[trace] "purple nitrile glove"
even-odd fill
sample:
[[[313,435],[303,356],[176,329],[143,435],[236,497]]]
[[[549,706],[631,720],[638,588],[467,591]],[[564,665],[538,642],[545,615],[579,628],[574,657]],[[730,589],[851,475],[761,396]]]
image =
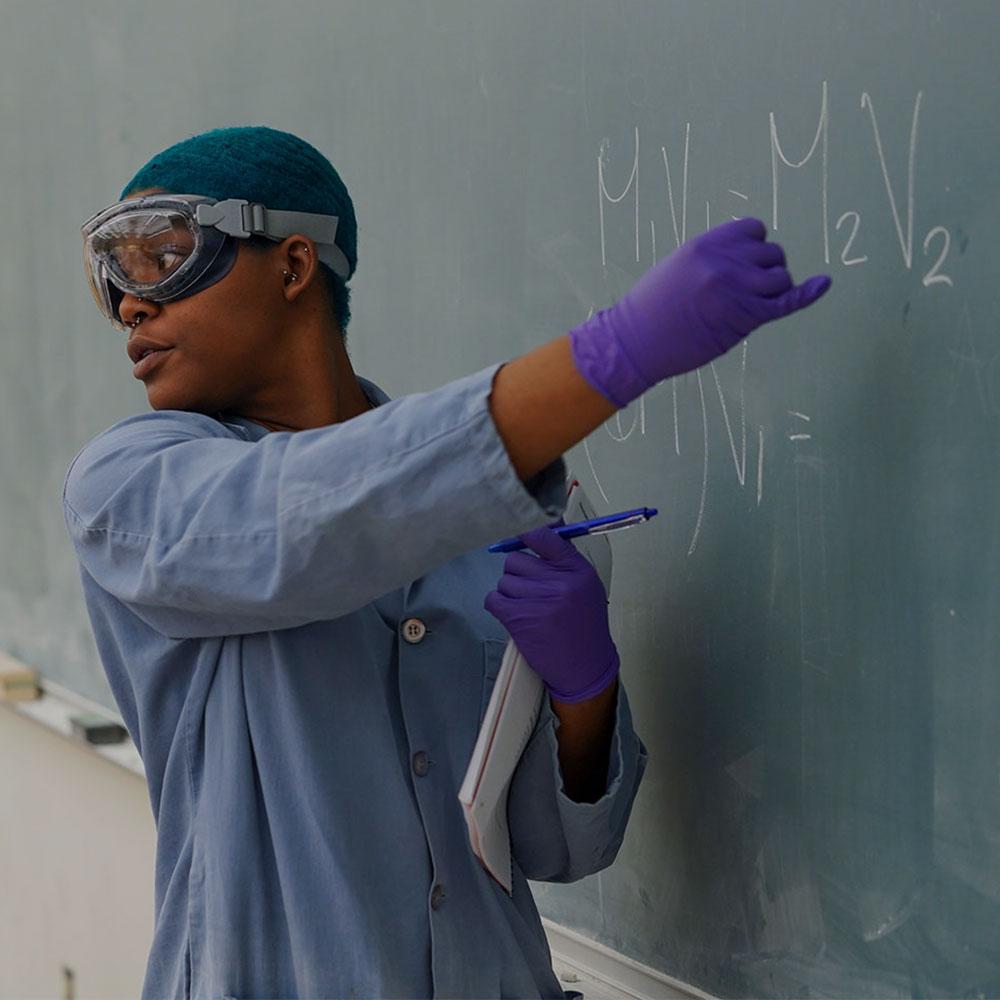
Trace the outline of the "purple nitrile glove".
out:
[[[517,536],[539,555],[519,550],[507,555],[498,585],[484,600],[484,607],[505,626],[529,666],[541,677],[549,693],[560,702],[580,702],[598,694],[612,684],[620,667],[618,652],[609,632],[607,598],[602,581],[593,567],[569,540],[563,539],[548,525]]]
[[[700,367],[726,352],[761,324],[789,315],[814,303],[830,287],[830,276],[817,275],[794,287],[780,244],[765,242],[766,226],[759,219],[743,218],[720,225],[683,243],[675,252],[651,267],[619,301],[569,332],[574,363],[585,379],[620,409],[661,380]]]

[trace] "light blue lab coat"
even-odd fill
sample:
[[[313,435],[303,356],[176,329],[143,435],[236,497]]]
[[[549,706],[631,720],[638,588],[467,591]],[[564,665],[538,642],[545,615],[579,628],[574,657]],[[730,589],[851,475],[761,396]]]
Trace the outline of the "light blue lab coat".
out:
[[[481,605],[502,574],[504,555],[487,552],[488,543],[554,521],[566,508],[565,464],[560,457],[525,485],[518,479],[489,413],[488,398],[497,364],[433,390],[392,400],[365,378],[359,383],[376,408],[342,423],[295,432],[273,432],[249,419],[165,409],[127,417],[92,439],[74,458],[64,482],[64,508],[96,643],[119,710],[144,762],[157,834],[154,935],[142,997],[563,997],[527,878],[568,883],[608,867],[616,857],[648,757],[633,727],[624,684],[619,686],[606,792],[595,804],[573,802],[562,789],[555,731],[559,724],[547,699],[511,784],[509,803],[514,879],[511,898],[474,857],[458,795],[508,635]]]

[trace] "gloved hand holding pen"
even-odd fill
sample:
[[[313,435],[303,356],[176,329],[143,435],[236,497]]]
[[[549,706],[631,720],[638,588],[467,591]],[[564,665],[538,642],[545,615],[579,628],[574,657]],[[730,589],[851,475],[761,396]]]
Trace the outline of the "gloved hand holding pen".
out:
[[[805,308],[822,296],[830,286],[830,276],[816,275],[796,287],[792,282],[781,245],[765,241],[766,225],[756,218],[744,218],[721,224],[682,244],[676,251],[650,268],[620,300],[570,331],[574,363],[585,379],[615,405],[622,408],[660,380],[698,368],[723,354],[759,326]]]
[[[608,601],[602,581],[589,561],[569,541],[560,537],[553,529],[562,519],[554,525],[541,527],[518,536],[538,555],[522,551],[507,554],[499,584],[484,599],[484,607],[505,626],[528,665],[541,677],[551,697],[564,702],[580,702],[598,694],[612,684],[620,668],[619,654],[609,632]]]

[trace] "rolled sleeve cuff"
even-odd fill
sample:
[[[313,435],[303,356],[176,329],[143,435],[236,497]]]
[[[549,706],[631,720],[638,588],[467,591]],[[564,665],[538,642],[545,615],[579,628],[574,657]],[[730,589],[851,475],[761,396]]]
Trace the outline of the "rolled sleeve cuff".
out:
[[[614,861],[622,842],[632,806],[648,762],[648,750],[633,728],[630,706],[624,685],[619,678],[614,729],[610,747],[608,771],[604,793],[593,803],[573,801],[564,791],[556,733],[560,723],[546,695],[543,699],[536,728],[518,767],[516,793],[512,787],[513,814],[508,818],[514,832],[515,854],[527,877],[542,881],[572,882],[608,867]]]
[[[541,711],[547,717],[541,723],[543,738],[547,744],[557,792],[557,802],[565,827],[596,838],[624,826],[631,803],[648,759],[648,752],[633,728],[629,703],[623,685],[619,679],[616,701],[615,723],[610,746],[608,774],[603,795],[593,803],[575,801],[565,793],[558,752],[557,731],[561,724],[551,705],[548,697],[543,698]],[[546,724],[551,717],[552,726]]]

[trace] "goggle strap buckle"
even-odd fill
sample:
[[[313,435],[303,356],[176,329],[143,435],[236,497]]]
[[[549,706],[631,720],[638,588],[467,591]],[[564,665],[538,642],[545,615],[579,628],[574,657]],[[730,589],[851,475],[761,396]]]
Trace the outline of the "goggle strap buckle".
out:
[[[246,228],[246,220],[244,210],[248,203],[245,199],[227,199],[213,204],[199,204],[195,206],[195,217],[197,222],[202,225],[214,227],[227,234],[242,238],[248,238],[253,232]]]
[[[251,234],[258,235],[265,235],[268,231],[266,215],[267,212],[266,207],[259,203],[246,204],[242,207],[243,217],[243,225]]]
[[[298,231],[304,233],[321,245],[320,256],[345,281],[349,276],[349,263],[335,241],[339,217],[313,213],[268,209],[261,203],[250,203],[243,199],[227,199],[213,204],[200,204],[196,206],[195,217],[199,224],[214,226],[221,231],[240,238],[258,235],[280,240]]]

